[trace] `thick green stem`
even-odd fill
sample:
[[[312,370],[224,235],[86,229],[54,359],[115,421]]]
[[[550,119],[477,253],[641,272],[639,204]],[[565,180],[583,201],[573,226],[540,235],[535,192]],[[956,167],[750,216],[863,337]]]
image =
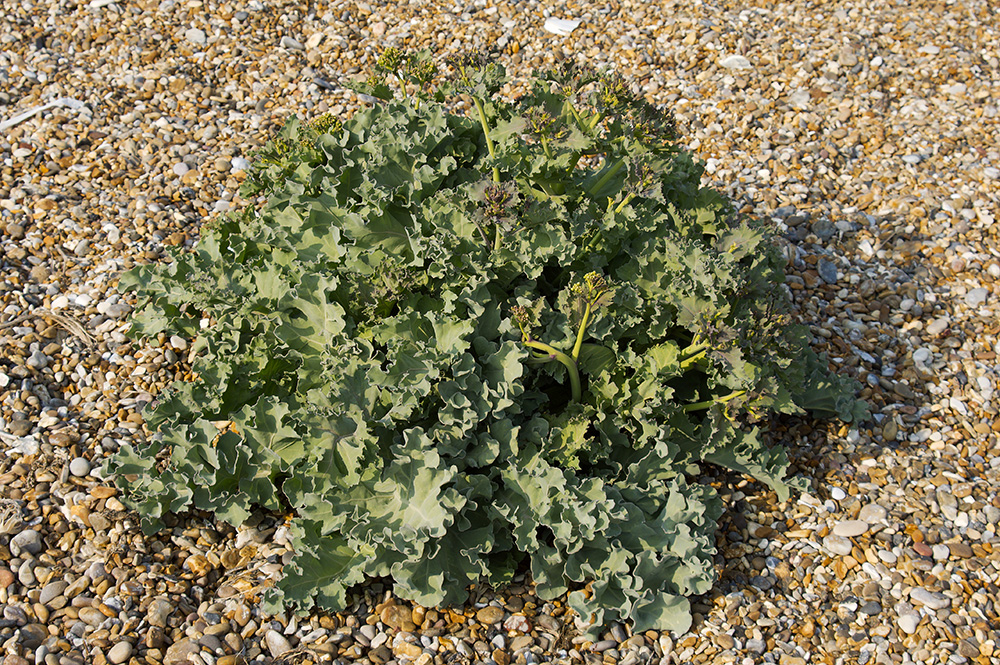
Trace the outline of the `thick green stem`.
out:
[[[489,127],[482,102],[478,97],[472,98],[478,112],[480,122],[483,129],[487,146],[491,159],[495,161],[496,157],[494,145],[490,135]],[[493,165],[493,178],[495,183],[500,183],[500,174],[498,166]]]
[[[724,404],[747,393],[744,389],[739,391],[736,391],[728,395],[701,402],[688,404],[683,407],[684,412],[688,412],[710,408],[712,406],[716,404]]]
[[[589,191],[590,196],[596,196],[599,191],[618,173],[625,164],[624,159],[620,159],[611,167],[610,167],[600,179]]]
[[[572,400],[578,402],[582,397],[582,393],[581,382],[577,365],[573,358],[549,345],[544,343],[532,340],[528,340],[524,342],[528,347],[540,350],[549,355],[550,359],[558,361],[566,367],[570,378],[571,388]]]
[[[680,366],[683,372],[685,371],[700,360],[704,359],[706,354],[704,350],[700,352],[695,354],[680,361]]]
[[[591,313],[591,304],[587,303],[583,317],[581,321],[576,340],[571,354],[574,361],[578,361],[584,337]]]
[[[635,196],[631,194],[627,194],[624,198],[620,204],[619,204],[615,210],[615,214],[621,213],[624,208]]]

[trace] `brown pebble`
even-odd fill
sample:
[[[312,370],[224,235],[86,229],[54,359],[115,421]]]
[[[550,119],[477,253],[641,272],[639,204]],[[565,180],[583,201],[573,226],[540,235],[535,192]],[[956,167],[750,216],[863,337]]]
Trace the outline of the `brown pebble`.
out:
[[[379,617],[382,623],[391,628],[401,629],[407,624],[412,624],[412,609],[403,606],[393,605],[389,605],[382,610]]]
[[[501,621],[504,615],[504,611],[498,607],[490,605],[479,610],[476,614],[476,618],[481,624],[490,625],[498,623]]]

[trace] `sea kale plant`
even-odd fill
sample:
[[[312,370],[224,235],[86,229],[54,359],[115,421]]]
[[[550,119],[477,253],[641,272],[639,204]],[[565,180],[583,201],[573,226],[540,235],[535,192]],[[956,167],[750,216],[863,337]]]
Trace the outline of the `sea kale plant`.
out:
[[[145,414],[157,436],[138,448],[124,446],[108,466],[150,532],[167,512],[198,508],[236,526],[257,509],[281,512],[290,518],[295,554],[267,599],[274,605],[342,609],[349,588],[371,577],[391,577],[397,595],[426,606],[462,603],[471,584],[502,584],[528,570],[542,599],[565,595],[586,623],[630,618],[636,628],[686,630],[691,620],[687,596],[707,592],[713,583],[714,537],[722,507],[714,489],[694,481],[703,462],[716,464],[766,482],[783,501],[793,487],[784,450],[764,446],[753,423],[775,413],[863,418],[851,381],[830,374],[790,315],[781,259],[767,227],[739,214],[725,197],[700,185],[702,167],[679,146],[672,116],[637,96],[621,77],[570,67],[535,76],[513,101],[504,68],[476,54],[449,62],[444,83],[426,57],[389,50],[362,89],[374,103],[345,119],[289,120],[276,138],[258,153],[242,193],[267,201],[205,227],[195,252],[174,254],[172,263],[142,266],[120,278],[121,290],[138,292],[139,306],[130,332],[140,339],[166,332],[194,337],[193,381],[174,384]]]

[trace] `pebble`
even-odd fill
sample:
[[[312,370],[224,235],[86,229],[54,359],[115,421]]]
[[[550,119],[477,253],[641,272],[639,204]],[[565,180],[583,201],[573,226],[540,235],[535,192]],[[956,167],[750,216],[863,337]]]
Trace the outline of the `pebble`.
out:
[[[78,457],[70,461],[69,470],[72,475],[78,477],[83,477],[88,475],[91,470],[91,464],[86,458]]]
[[[268,650],[273,657],[277,658],[292,650],[292,647],[288,640],[280,633],[270,629],[265,635],[265,640]]]
[[[36,555],[41,552],[43,545],[41,533],[37,530],[33,529],[26,529],[15,535],[10,541],[9,546],[12,554],[16,557],[24,553],[32,555]]]
[[[833,528],[833,532],[836,536],[840,536],[846,538],[850,538],[860,536],[866,533],[870,528],[867,522],[860,520],[846,520],[837,523]]]
[[[920,619],[919,615],[912,613],[904,614],[898,617],[897,624],[900,630],[910,636],[916,632]]]
[[[498,607],[490,605],[477,611],[476,615],[476,619],[483,624],[490,625],[499,623],[504,618],[504,611]]]
[[[859,520],[869,525],[884,522],[888,517],[888,510],[879,504],[871,503],[862,507],[858,514],[858,520]]]
[[[841,501],[847,497],[847,493],[843,489],[839,487],[835,487],[831,489],[830,494],[831,498],[836,501]]]
[[[853,549],[853,544],[845,537],[836,534],[826,536],[823,540],[823,546],[832,554],[842,556],[849,555]]]
[[[942,593],[930,591],[921,587],[916,587],[910,593],[910,600],[917,604],[922,605],[934,610],[945,609],[951,606],[951,601]]]
[[[749,60],[745,57],[738,55],[730,55],[723,58],[718,62],[720,66],[727,69],[742,69],[751,68],[752,66]]]
[[[838,270],[835,264],[826,259],[820,259],[817,265],[817,270],[822,280],[829,285],[833,285],[837,283],[838,279]]]
[[[989,293],[988,289],[982,287],[972,289],[966,294],[965,301],[966,305],[970,307],[978,307],[986,302]]]
[[[116,644],[108,651],[107,656],[108,661],[116,665],[127,662],[133,652],[133,647],[130,643],[122,641]]]
[[[192,28],[185,31],[185,39],[194,44],[200,46],[205,45],[207,38],[205,33],[200,29]]]
[[[926,331],[929,336],[938,336],[946,330],[950,324],[950,320],[949,317],[941,317],[934,320],[926,326]]]

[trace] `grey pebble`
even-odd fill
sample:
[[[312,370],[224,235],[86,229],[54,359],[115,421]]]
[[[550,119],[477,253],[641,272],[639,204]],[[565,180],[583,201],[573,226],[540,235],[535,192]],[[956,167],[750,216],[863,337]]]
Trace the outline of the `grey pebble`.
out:
[[[817,270],[821,279],[828,284],[836,284],[838,280],[838,271],[836,265],[824,258],[821,258],[817,265]]]
[[[870,616],[874,616],[880,614],[882,610],[882,606],[878,602],[874,601],[867,601],[860,609],[860,613]]]
[[[965,303],[970,307],[977,307],[986,303],[989,291],[983,287],[979,288],[975,288],[969,291],[965,297]]]
[[[294,50],[304,50],[305,48],[303,44],[297,40],[291,37],[287,36],[283,36],[280,41],[280,44],[282,47]]]
[[[12,538],[9,545],[12,554],[17,557],[24,553],[35,555],[41,551],[43,545],[41,534],[37,531],[30,528],[19,533]]]
[[[602,653],[617,646],[617,642],[613,640],[609,639],[610,640],[602,640],[597,642],[593,644],[592,649],[595,653]]]
[[[58,597],[64,592],[68,585],[68,583],[64,580],[58,580],[47,583],[42,589],[39,596],[38,603],[46,604]]]
[[[30,368],[39,370],[45,368],[49,362],[49,357],[39,350],[33,351],[26,361],[26,363]]]
[[[270,629],[265,635],[265,642],[268,649],[272,656],[276,658],[291,650],[292,647],[288,640],[280,633]]]
[[[70,462],[69,467],[70,472],[73,476],[82,477],[86,476],[91,470],[91,463],[86,459],[81,457],[77,457]]]

